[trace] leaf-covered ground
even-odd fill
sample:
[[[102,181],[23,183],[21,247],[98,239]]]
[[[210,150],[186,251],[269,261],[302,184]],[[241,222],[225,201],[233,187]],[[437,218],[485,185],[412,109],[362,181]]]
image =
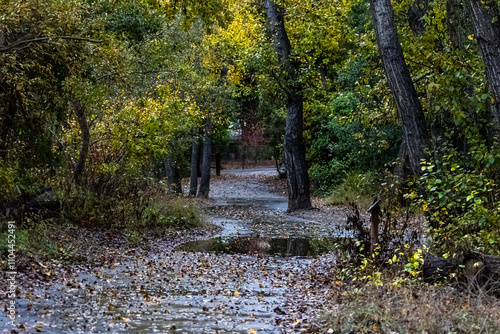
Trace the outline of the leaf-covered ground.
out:
[[[20,283],[17,304],[17,331],[56,333],[90,333],[94,332],[133,333],[173,332],[186,333],[279,333],[311,332],[315,327],[314,322],[323,304],[327,301],[331,283],[329,269],[334,257],[331,253],[315,258],[270,256],[259,254],[202,253],[178,251],[176,247],[188,241],[212,237],[247,236],[259,236],[264,244],[271,237],[301,237],[321,240],[325,237],[342,235],[343,231],[335,227],[345,220],[345,211],[328,207],[298,213],[293,216],[286,214],[286,197],[266,181],[275,177],[272,169],[225,171],[224,176],[214,180],[211,187],[211,200],[199,201],[208,219],[221,227],[217,233],[146,239],[138,246],[133,246],[117,238],[86,231],[79,240],[87,240],[93,261],[87,264],[68,265],[61,262],[37,263],[29,270],[24,270],[17,278]],[[6,313],[0,313],[0,323],[7,323]],[[12,328],[4,328],[2,332],[9,333]]]

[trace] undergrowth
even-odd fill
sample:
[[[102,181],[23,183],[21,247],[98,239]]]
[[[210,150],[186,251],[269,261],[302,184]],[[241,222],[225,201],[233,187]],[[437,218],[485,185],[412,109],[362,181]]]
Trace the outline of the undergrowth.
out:
[[[76,231],[92,231],[124,239],[133,245],[138,245],[148,237],[158,237],[191,232],[198,229],[210,229],[211,225],[204,221],[195,203],[190,199],[171,195],[163,184],[146,181],[132,185],[118,186],[112,191],[96,191],[90,188],[75,187],[69,191],[56,191],[57,197],[61,204],[61,209],[57,212],[39,212],[23,213],[21,223],[18,217],[12,219],[16,221],[16,251],[20,256],[37,257],[74,261],[80,257],[76,255],[85,249],[85,244],[80,242]],[[0,253],[3,259],[7,253],[7,241],[8,235],[7,226],[8,216],[0,223]]]
[[[367,208],[372,204],[377,187],[376,182],[376,176],[374,172],[358,173],[360,172],[349,172],[346,176],[342,183],[335,188],[327,199],[327,203],[335,205],[350,203],[355,203],[362,208]]]
[[[479,292],[475,289],[466,291],[447,285],[431,285],[412,280],[405,280],[399,283],[397,278],[391,270],[384,270],[380,284],[360,284],[339,282],[332,291],[331,304],[321,318],[324,328],[331,329],[328,333],[425,333],[430,334],[437,333],[500,333],[500,300],[493,296]]]
[[[340,334],[351,333],[424,333],[428,334],[453,333],[500,333],[500,290],[496,274],[490,277],[494,279],[487,284],[481,284],[479,277],[466,277],[459,266],[458,271],[445,278],[437,280],[425,274],[424,264],[432,255],[433,250],[428,248],[409,232],[407,219],[396,215],[390,215],[383,211],[382,224],[385,228],[379,239],[380,246],[376,248],[373,255],[369,254],[369,242],[368,231],[362,227],[366,225],[360,217],[357,207],[353,205],[351,214],[344,229],[354,231],[354,237],[338,244],[334,264],[331,270],[329,297],[327,304],[318,320],[320,333]]]

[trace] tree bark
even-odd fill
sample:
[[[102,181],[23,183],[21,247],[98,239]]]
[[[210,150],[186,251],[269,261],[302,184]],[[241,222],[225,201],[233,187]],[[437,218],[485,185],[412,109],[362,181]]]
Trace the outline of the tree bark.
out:
[[[8,151],[9,131],[11,133],[17,109],[17,100],[15,97],[14,90],[4,85],[5,92],[8,88],[12,93],[6,94],[8,101],[5,107],[0,107],[0,158],[6,158]],[[4,83],[0,81],[0,84],[4,84]]]
[[[190,182],[190,184],[189,196],[196,196],[197,192],[198,184],[198,177],[199,155],[199,139],[196,135],[193,140],[191,158]]]
[[[217,148],[217,151],[215,155],[216,165],[216,175],[219,176],[221,175],[221,168],[222,170],[221,161],[221,153],[220,153]]]
[[[89,152],[90,140],[90,133],[85,112],[85,108],[80,101],[79,102],[76,98],[72,98],[72,102],[73,106],[81,132],[82,142],[78,160],[73,171],[74,180],[77,185],[81,184],[83,172],[85,167],[86,160]]]
[[[420,35],[424,33],[426,29],[426,21],[422,18],[427,14],[429,7],[428,0],[417,0],[408,10],[407,17],[410,28],[415,35]]]
[[[299,65],[290,58],[291,50],[291,45],[286,31],[283,13],[284,9],[271,0],[266,0],[265,5],[271,32],[280,63],[287,75],[288,83],[285,88],[285,92],[287,96],[287,113],[285,135],[285,164],[287,175],[288,197],[288,211],[290,212],[311,207],[308,171],[305,159],[305,146],[303,138],[303,105],[302,88],[297,80]]]
[[[490,139],[493,142],[497,142],[500,138],[500,31],[499,12],[498,5],[496,0],[466,0],[469,13],[474,29],[475,37],[478,41],[481,55],[484,63],[487,80],[493,97],[492,106],[490,109],[490,119],[492,123]]]
[[[178,194],[182,194],[182,187],[180,175],[179,168],[176,162],[170,157],[166,157],[164,161],[165,168],[167,180],[167,184],[170,190],[174,193]]]
[[[460,256],[459,258],[446,258],[432,256],[428,256],[424,259],[424,263],[422,269],[423,281],[431,283],[436,282],[451,278],[455,274],[456,280],[474,282],[480,286],[490,286],[492,292],[499,293],[499,288],[498,284],[500,277],[500,257],[496,256],[473,253]]]
[[[200,183],[200,186],[197,197],[202,198],[208,198],[209,194],[210,183],[211,161],[211,152],[213,131],[212,128],[212,123],[210,118],[208,118],[205,125],[205,135],[203,147],[202,172]]]
[[[447,28],[451,43],[452,47],[457,50],[465,50],[465,35],[462,31],[464,24],[463,20],[461,16],[463,9],[461,5],[458,0],[447,0],[446,6],[447,14]]]
[[[421,174],[420,163],[426,156],[424,149],[429,142],[429,138],[425,123],[424,114],[403,55],[403,51],[399,41],[390,0],[371,0],[371,4],[370,8],[372,13],[380,54],[391,92],[394,98],[403,129],[405,144],[406,142],[410,167],[413,174]]]

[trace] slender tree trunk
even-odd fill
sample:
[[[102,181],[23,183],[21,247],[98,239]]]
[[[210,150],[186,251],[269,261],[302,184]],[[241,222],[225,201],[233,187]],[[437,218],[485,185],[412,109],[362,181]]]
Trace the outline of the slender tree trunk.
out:
[[[201,198],[208,198],[209,194],[210,181],[211,163],[211,152],[213,131],[212,130],[212,123],[210,118],[208,118],[205,125],[205,135],[203,147],[202,172],[200,183],[200,187],[197,196]]]
[[[464,34],[462,31],[464,24],[461,14],[463,10],[462,6],[458,0],[447,0],[446,6],[447,14],[447,28],[451,43],[452,47],[457,50],[461,50],[465,49],[465,41]]]
[[[170,190],[174,193],[178,194],[182,194],[182,187],[179,168],[176,162],[170,157],[166,157],[164,161],[167,179],[167,184]]]
[[[323,62],[323,58],[317,58],[315,63],[318,69],[320,76],[321,83],[323,88],[326,88],[327,86],[327,71]]]
[[[411,171],[415,174],[420,174],[421,170],[420,167],[421,159],[426,157],[424,149],[429,142],[429,138],[425,123],[424,114],[403,55],[403,51],[398,38],[397,31],[394,19],[394,15],[390,0],[371,0],[371,10],[374,22],[380,54],[390,88],[395,101],[398,112],[402,125]]]
[[[191,159],[190,182],[190,186],[189,195],[194,197],[197,193],[198,184],[199,152],[199,139],[196,135],[193,140],[192,149]]]
[[[201,166],[202,161],[203,157],[202,140],[200,139],[198,139],[198,156],[196,169],[198,178],[201,178],[202,173]]]
[[[81,184],[83,172],[85,167],[86,160],[88,155],[90,143],[90,133],[85,112],[85,108],[80,101],[79,102],[76,98],[72,98],[72,102],[75,114],[76,114],[78,123],[81,131],[82,141],[81,147],[78,160],[73,171],[74,180],[77,185]]]
[[[426,21],[422,18],[427,14],[429,7],[428,0],[417,0],[409,7],[407,17],[409,25],[411,29],[415,35],[420,35],[424,33],[426,29]]]
[[[215,155],[216,163],[216,175],[219,176],[221,175],[221,167],[222,169],[221,162],[221,152],[220,154],[219,149],[217,149],[217,151]]]
[[[12,127],[14,120],[17,108],[17,101],[14,97],[13,89],[12,92],[8,97],[8,101],[6,107],[0,107],[0,158],[4,158],[7,156],[8,150],[9,132],[11,132]]]
[[[311,207],[310,197],[309,180],[305,157],[305,147],[302,134],[303,132],[303,109],[302,96],[298,95],[288,98],[287,109],[287,114],[285,136],[285,165],[287,174],[288,196],[288,211],[291,212],[300,209],[306,209]]]
[[[245,165],[246,153],[246,146],[247,145],[243,144],[242,151],[242,169],[245,169]]]
[[[475,37],[478,41],[481,54],[484,62],[486,75],[490,89],[493,95],[492,106],[490,113],[490,118],[492,122],[491,135],[490,140],[496,142],[500,139],[500,28],[498,4],[496,0],[468,0],[466,1],[470,17],[474,27]]]
[[[284,9],[271,0],[265,0],[266,10],[271,32],[280,63],[287,74],[289,84],[285,87],[287,98],[287,113],[285,135],[285,165],[287,174],[288,196],[288,211],[290,212],[301,209],[311,208],[308,172],[305,158],[305,146],[303,138],[303,105],[302,88],[297,79],[298,73],[298,64],[290,58],[291,49],[291,45],[286,31],[283,13]]]

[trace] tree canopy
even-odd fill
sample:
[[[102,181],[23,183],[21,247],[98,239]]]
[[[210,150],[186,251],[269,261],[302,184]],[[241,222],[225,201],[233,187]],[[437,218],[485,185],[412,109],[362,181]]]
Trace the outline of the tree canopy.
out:
[[[328,195],[352,174],[375,173],[374,183],[378,193],[390,193],[390,200],[404,201],[422,209],[430,225],[429,233],[444,252],[454,247],[498,251],[499,230],[498,171],[500,164],[498,144],[498,73],[499,55],[491,41],[499,36],[498,1],[444,1],[406,0],[395,2],[376,0],[329,1],[295,0],[255,1],[212,0],[208,1],[130,0],[70,0],[24,1],[4,0],[0,6],[0,198],[5,208],[38,192],[40,187],[49,186],[59,190],[62,198],[74,198],[81,187],[97,192],[123,187],[124,193],[132,183],[151,178],[163,171],[163,159],[174,159],[185,176],[192,144],[210,135],[221,142],[243,120],[251,120],[263,143],[273,148],[278,161],[284,149],[290,195],[297,191],[308,199],[290,208],[309,207],[309,177],[315,192]],[[422,140],[414,141],[417,131]],[[411,98],[403,96],[411,90]]]

